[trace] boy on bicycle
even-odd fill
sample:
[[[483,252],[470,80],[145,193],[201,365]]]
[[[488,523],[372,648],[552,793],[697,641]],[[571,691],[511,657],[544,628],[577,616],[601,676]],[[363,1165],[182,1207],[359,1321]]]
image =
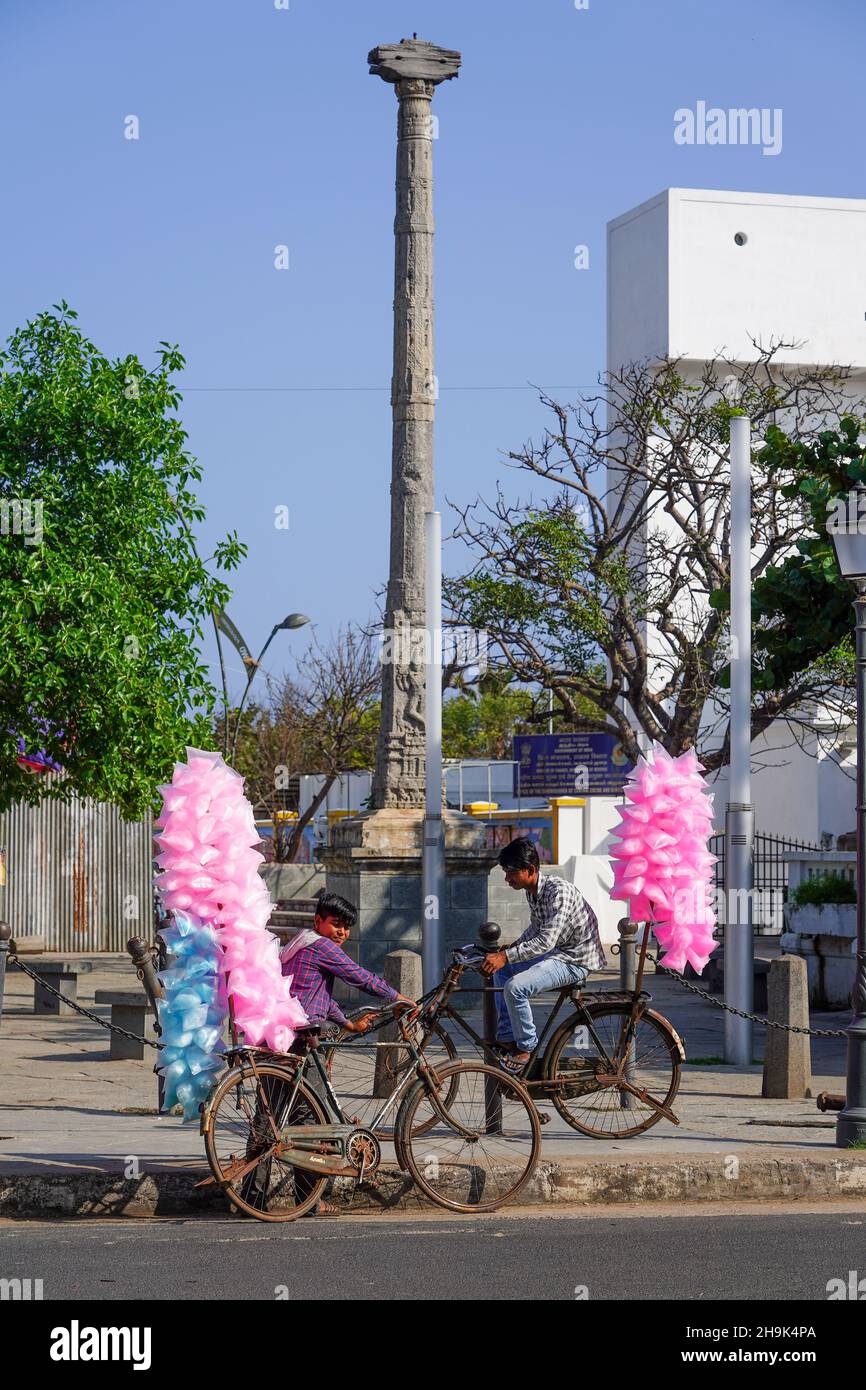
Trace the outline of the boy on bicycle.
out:
[[[311,1024],[333,1021],[350,1032],[361,1033],[366,1032],[373,1014],[367,1014],[354,1022],[348,1021],[332,995],[337,977],[368,994],[415,1008],[415,1002],[400,995],[380,977],[356,964],[341,948],[349,936],[357,915],[354,905],[335,893],[319,892],[313,928],[301,931],[280,953],[283,975],[292,975],[291,992],[303,1007]]]
[[[535,846],[528,837],[518,837],[502,848],[498,860],[509,886],[516,891],[525,891],[531,922],[515,944],[488,955],[480,970],[503,987],[498,1010],[497,1047],[503,1054],[503,1067],[520,1072],[539,1042],[528,998],[543,991],[582,985],[590,971],[604,968],[607,963],[601,943],[596,916],[575,886],[559,876],[551,875],[540,881],[539,857]]]

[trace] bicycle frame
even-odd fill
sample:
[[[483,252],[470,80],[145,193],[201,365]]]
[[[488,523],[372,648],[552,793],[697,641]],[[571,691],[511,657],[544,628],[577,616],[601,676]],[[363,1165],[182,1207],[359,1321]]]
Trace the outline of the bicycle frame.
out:
[[[280,1147],[280,1160],[302,1169],[322,1175],[359,1177],[363,1175],[354,1163],[346,1162],[346,1148],[351,1138],[360,1131],[374,1134],[411,1084],[422,1078],[428,1081],[430,1101],[440,1118],[463,1137],[476,1138],[475,1134],[458,1123],[438,1102],[436,1089],[441,1083],[433,1067],[427,1062],[403,1022],[397,1020],[403,1040],[409,1051],[413,1062],[368,1125],[358,1126],[347,1122],[340,1102],[317,1047],[298,1056],[292,1068],[293,1084],[288,1095],[280,1104],[281,1114],[290,1117],[302,1082],[311,1066],[315,1068],[324,1089],[324,1103],[332,1123],[285,1127],[270,1113],[275,1145]],[[238,1049],[231,1062],[236,1065],[246,1051],[246,1059],[258,1081],[255,1050]],[[262,1155],[258,1156],[238,1172],[237,1177],[261,1161]],[[338,1045],[326,1043],[319,1046],[325,1048]]]

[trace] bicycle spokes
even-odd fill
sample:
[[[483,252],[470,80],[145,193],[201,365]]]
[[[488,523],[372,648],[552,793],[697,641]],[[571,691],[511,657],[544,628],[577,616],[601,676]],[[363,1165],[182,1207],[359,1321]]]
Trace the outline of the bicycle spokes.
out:
[[[499,1070],[479,1064],[459,1064],[443,1069],[442,1081],[452,1094],[446,1111],[435,1096],[420,1086],[409,1099],[402,1119],[412,1132],[406,1148],[410,1171],[423,1191],[440,1205],[463,1211],[491,1210],[514,1196],[529,1178],[537,1157],[540,1140],[537,1114],[520,1082]]]
[[[679,1054],[670,1031],[651,1016],[643,1014],[633,1021],[629,1007],[612,1005],[592,1010],[593,1045],[597,1037],[599,1044],[576,1050],[566,1034],[551,1054],[551,1079],[556,1083],[552,1094],[557,1110],[575,1128],[594,1137],[625,1137],[643,1131],[665,1114],[671,1119],[670,1105],[679,1086]]]

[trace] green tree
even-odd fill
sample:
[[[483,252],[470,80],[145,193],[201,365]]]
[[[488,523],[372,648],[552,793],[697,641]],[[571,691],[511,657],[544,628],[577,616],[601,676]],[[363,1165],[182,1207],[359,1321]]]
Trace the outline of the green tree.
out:
[[[14,332],[0,356],[0,727],[0,808],[22,799],[34,805],[42,796],[68,800],[73,792],[116,803],[129,818],[143,813],[187,744],[212,747],[211,721],[215,695],[197,647],[212,607],[226,605],[231,592],[199,555],[194,533],[205,513],[190,487],[202,474],[185,446],[187,437],[176,414],[181,397],[171,377],[185,365],[178,348],[162,342],[150,371],[133,354],[111,361],[80,332],[74,312],[63,302]],[[29,750],[43,749],[64,766],[65,777],[52,780],[29,775],[15,761],[19,735]],[[233,533],[214,547],[215,569],[232,570],[247,551]]]
[[[511,757],[511,741],[515,733],[525,732],[531,717],[534,703],[531,692],[507,687],[503,689],[483,690],[476,695],[461,692],[444,701],[442,715],[443,737],[443,754],[444,758],[463,759],[481,758],[502,759]]]
[[[676,755],[695,745],[709,772],[728,762],[729,715],[725,689],[731,652],[727,593],[730,581],[730,418],[743,411],[767,443],[752,450],[752,578],[756,597],[754,647],[757,667],[750,724],[753,740],[780,720],[796,725],[811,707],[831,708],[839,727],[848,715],[837,704],[851,622],[849,593],[840,585],[824,527],[827,500],[859,477],[863,461],[846,367],[809,369],[784,364],[792,345],[779,341],[756,349],[755,361],[744,363],[721,357],[688,377],[676,361],[634,363],[603,375],[598,393],[572,406],[541,396],[552,417],[540,439],[506,456],[539,493],[515,501],[498,489],[495,497],[458,508],[457,536],[466,542],[472,563],[446,585],[453,624],[487,632],[495,663],[523,686],[552,690],[556,707],[576,730],[614,730],[632,760],[640,754],[639,732]],[[809,499],[821,528],[804,538],[796,497]],[[737,406],[728,397],[732,378],[738,389]]]
[[[810,439],[793,439],[775,424],[768,427],[760,454],[761,465],[790,480],[780,490],[781,498],[802,504],[805,525],[793,552],[765,570],[753,583],[753,681],[755,688],[770,691],[782,688],[808,666],[838,675],[841,688],[853,680],[853,650],[852,587],[839,573],[832,542],[827,531],[828,514],[836,499],[843,498],[859,483],[866,483],[866,440],[863,419],[845,414],[836,428],[823,430]],[[730,586],[723,586],[711,594],[710,603],[722,613],[730,610]],[[722,668],[719,685],[729,686],[729,667]]]

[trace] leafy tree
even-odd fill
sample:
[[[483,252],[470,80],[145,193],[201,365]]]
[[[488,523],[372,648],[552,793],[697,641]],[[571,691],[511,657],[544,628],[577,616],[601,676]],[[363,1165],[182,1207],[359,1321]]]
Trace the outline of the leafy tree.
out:
[[[515,733],[524,732],[531,718],[534,702],[531,692],[510,687],[506,678],[504,685],[481,690],[476,694],[464,691],[444,701],[442,714],[443,754],[444,758],[467,759],[479,758],[502,759],[511,757],[511,741]]]
[[[826,502],[823,490],[810,495],[809,468],[826,468],[829,491],[841,489],[841,469],[854,478],[860,457],[844,418],[852,412],[848,369],[789,369],[779,363],[790,344],[777,341],[745,365],[722,357],[689,379],[677,361],[632,364],[603,376],[598,394],[571,406],[540,395],[551,416],[542,438],[506,455],[518,473],[541,493],[513,500],[499,488],[494,499],[459,507],[456,534],[470,549],[470,565],[446,585],[453,624],[487,630],[498,664],[520,683],[552,690],[558,708],[574,729],[615,731],[632,760],[640,754],[639,731],[676,754],[698,744],[701,760],[711,772],[728,763],[727,677],[731,634],[726,599],[730,578],[730,418],[745,412],[768,444],[753,451],[752,573],[757,602],[755,644],[759,677],[755,682],[751,726],[753,740],[780,719],[796,724],[805,710],[836,699],[844,652],[837,644],[849,618],[850,597],[839,589],[824,532],[799,548],[802,563],[790,560],[804,534],[796,496],[812,497],[818,510]],[[732,377],[737,383],[739,402],[733,406],[726,388]],[[792,631],[790,615],[806,619]]]
[[[231,592],[199,555],[194,532],[205,514],[191,488],[202,472],[185,448],[187,436],[176,414],[181,397],[171,378],[185,365],[178,348],[161,342],[155,367],[148,371],[134,354],[110,360],[81,333],[74,312],[64,302],[14,332],[0,356],[0,724],[0,809],[20,799],[34,805],[43,796],[67,801],[73,792],[116,803],[127,817],[136,817],[153,803],[157,784],[167,778],[186,745],[211,746],[211,717],[215,695],[196,645],[212,607],[226,605]],[[61,778],[32,777],[16,761],[19,735],[29,751],[43,749],[66,770]],[[215,568],[231,571],[247,551],[234,532],[214,548]]]
[[[853,415],[844,415],[836,428],[823,430],[810,439],[792,439],[776,425],[768,427],[760,454],[761,465],[790,480],[780,490],[781,497],[804,507],[804,532],[797,541],[795,550],[756,578],[753,587],[753,683],[760,690],[781,689],[809,665],[837,675],[841,689],[850,684],[853,670],[852,587],[840,574],[826,524],[832,504],[860,483],[866,483],[866,443],[863,420]],[[730,610],[730,592],[727,585],[714,592],[710,601],[721,613]],[[729,669],[720,671],[720,685],[729,686]]]

